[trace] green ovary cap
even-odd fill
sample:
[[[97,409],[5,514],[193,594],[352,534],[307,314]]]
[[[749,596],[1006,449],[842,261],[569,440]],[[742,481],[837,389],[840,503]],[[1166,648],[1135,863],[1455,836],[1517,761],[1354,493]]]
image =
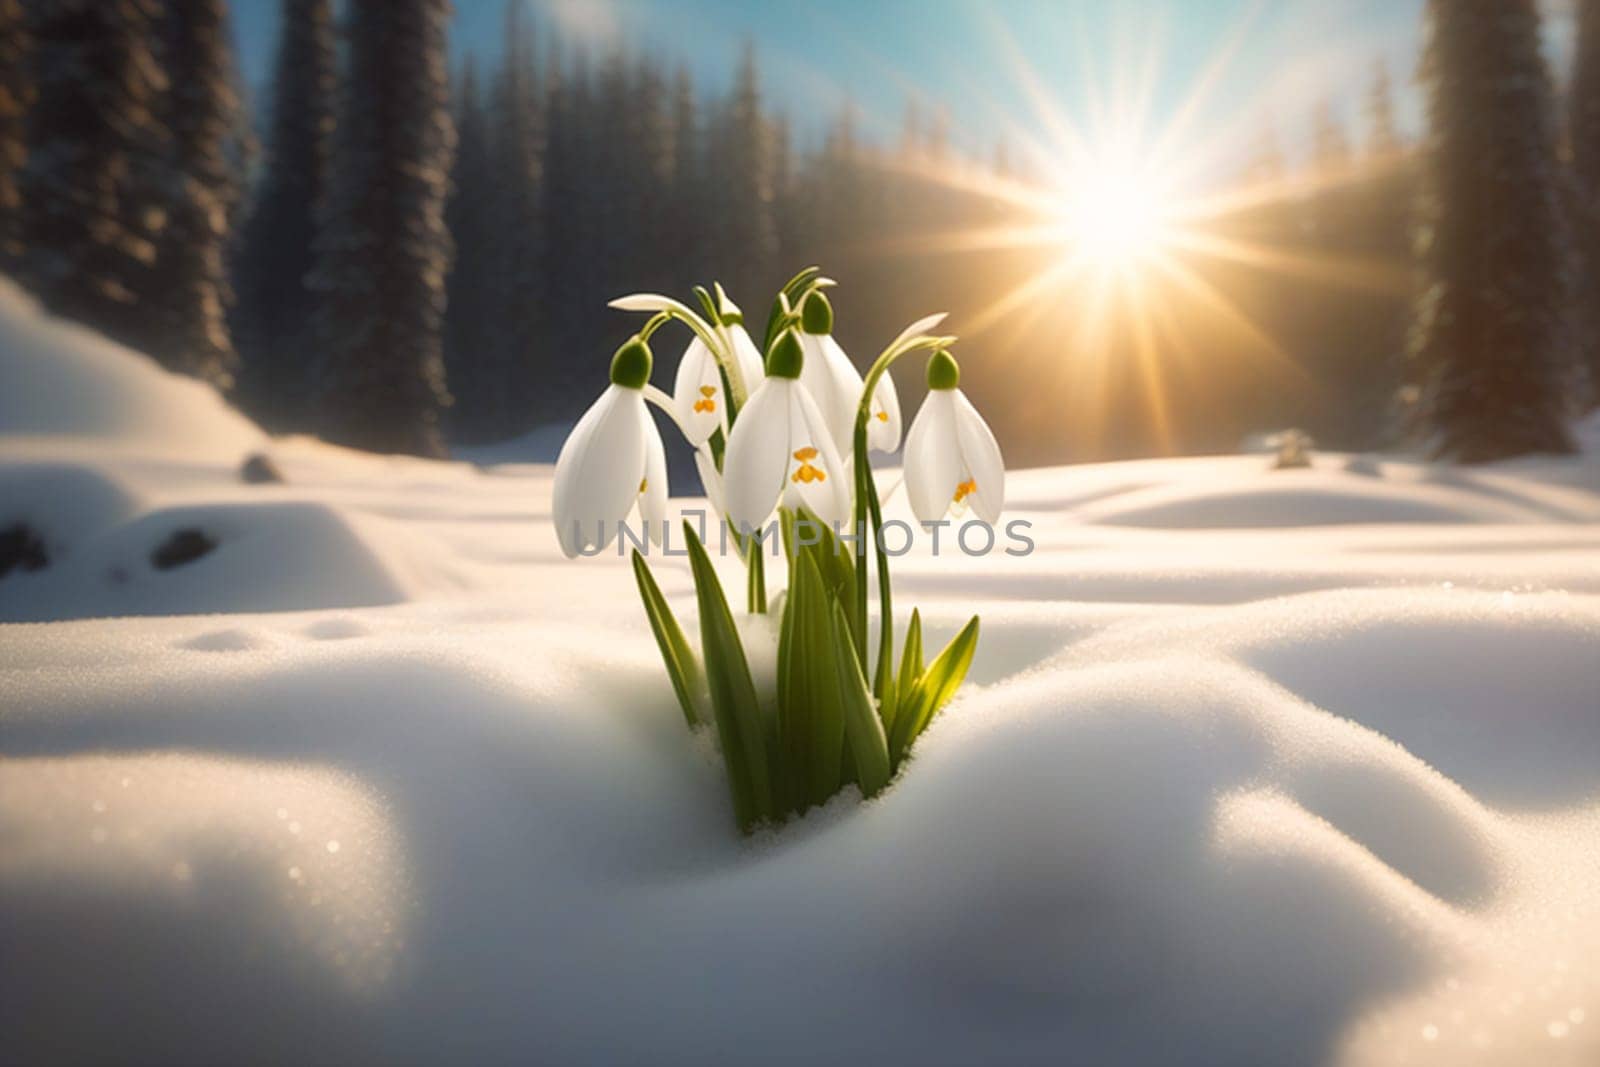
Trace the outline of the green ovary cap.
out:
[[[960,368],[954,357],[948,351],[940,349],[927,362],[926,373],[927,382],[929,390],[954,390],[960,385]]]
[[[632,389],[642,389],[649,379],[652,370],[653,356],[647,343],[636,334],[617,350],[611,362],[610,377],[612,383]]]
[[[800,377],[804,362],[804,352],[799,338],[792,329],[785,329],[774,342],[766,357],[765,364],[765,372],[768,377],[795,379]]]
[[[832,334],[834,314],[830,303],[825,295],[819,290],[812,290],[804,299],[801,309],[801,328],[807,334],[820,335]]]

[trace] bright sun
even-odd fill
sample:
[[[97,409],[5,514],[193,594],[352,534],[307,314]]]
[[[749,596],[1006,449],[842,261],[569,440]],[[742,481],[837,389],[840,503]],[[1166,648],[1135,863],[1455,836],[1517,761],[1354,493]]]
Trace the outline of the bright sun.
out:
[[[1064,235],[1072,253],[1092,266],[1129,267],[1160,250],[1167,236],[1169,198],[1135,168],[1113,160],[1103,160],[1081,172],[1066,194]]]

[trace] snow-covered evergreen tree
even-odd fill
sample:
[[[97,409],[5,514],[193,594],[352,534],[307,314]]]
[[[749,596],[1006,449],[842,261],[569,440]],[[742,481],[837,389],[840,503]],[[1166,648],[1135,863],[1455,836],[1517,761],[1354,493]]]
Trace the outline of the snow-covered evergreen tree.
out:
[[[244,362],[241,395],[247,407],[268,425],[285,430],[306,427],[313,353],[310,327],[314,303],[307,281],[313,266],[318,215],[326,196],[331,138],[334,129],[335,49],[331,0],[285,0],[272,92],[271,119],[263,176],[245,225],[238,255],[236,333]]]
[[[22,0],[0,0],[0,269],[7,269],[19,258],[22,247],[22,200],[18,180],[26,155],[26,116],[32,97],[32,87],[28,63],[30,38]]]
[[[1600,0],[1578,0],[1576,50],[1567,111],[1572,170],[1572,220],[1579,267],[1575,316],[1581,354],[1589,376],[1589,402],[1600,406]]]
[[[236,175],[225,151],[240,104],[232,83],[225,0],[165,0],[170,33],[166,51],[169,89],[170,168],[167,177],[165,223],[158,241],[153,281],[142,296],[153,333],[148,350],[170,368],[208,381],[224,389],[231,387],[237,362],[224,312],[232,296],[225,265],[230,205],[236,197]]]
[[[317,406],[325,434],[332,440],[375,451],[443,456],[442,414],[449,401],[442,351],[442,324],[451,242],[443,220],[454,135],[449,109],[446,45],[450,0],[352,0],[348,8],[349,48],[331,176],[312,283],[317,294],[320,353]]]
[[[1564,335],[1566,273],[1560,236],[1550,80],[1540,52],[1538,9],[1532,0],[1430,0],[1424,72],[1429,94],[1429,136],[1426,155],[1427,213],[1425,257],[1430,283],[1420,305],[1411,355],[1418,367],[1419,413],[1436,455],[1477,463],[1532,452],[1567,452],[1573,447],[1565,425],[1570,358]]]
[[[155,255],[153,232],[160,219],[147,210],[141,181],[150,171],[150,157],[164,139],[157,112],[167,81],[153,54],[156,6],[148,0],[56,0],[32,7],[32,74],[37,96],[28,116],[28,155],[18,182],[25,205],[23,235],[25,249],[18,273],[51,311],[86,323],[117,339],[143,342],[143,313],[137,302]]]

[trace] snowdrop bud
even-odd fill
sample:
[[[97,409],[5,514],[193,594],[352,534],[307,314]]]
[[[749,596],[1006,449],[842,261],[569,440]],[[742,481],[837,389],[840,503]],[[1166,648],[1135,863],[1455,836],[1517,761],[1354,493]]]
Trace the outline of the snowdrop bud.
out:
[[[958,363],[948,351],[941,349],[929,359],[926,370],[928,389],[933,390],[952,390],[958,388],[960,383],[960,371]]]
[[[804,299],[801,310],[801,327],[806,334],[823,335],[831,334],[834,322],[834,314],[830,303],[821,290],[812,290]]]
[[[610,381],[617,385],[637,390],[643,388],[650,378],[653,361],[652,353],[647,343],[637,335],[633,335],[613,356],[610,371]]]
[[[765,372],[768,378],[799,379],[805,360],[803,348],[799,338],[792,329],[785,329],[774,342],[766,357]]]

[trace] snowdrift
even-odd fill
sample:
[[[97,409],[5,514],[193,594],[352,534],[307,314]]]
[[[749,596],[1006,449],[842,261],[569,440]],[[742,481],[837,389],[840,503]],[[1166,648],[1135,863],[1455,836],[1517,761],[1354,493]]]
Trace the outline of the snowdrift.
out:
[[[739,840],[710,741],[686,734],[620,557],[565,562],[549,529],[549,467],[474,467],[363,456],[301,440],[271,444],[287,485],[241,485],[232,436],[186,457],[108,417],[64,411],[59,422],[0,422],[0,524],[23,514],[51,550],[49,566],[1,578],[0,684],[0,1033],[17,1060],[669,1063],[1084,1063],[1594,1064],[1599,1058],[1600,875],[1600,511],[1593,457],[1451,473],[1394,457],[1271,473],[1262,457],[1223,457],[1018,472],[1007,517],[1028,520],[1037,550],[1022,558],[917,548],[897,565],[897,599],[923,605],[931,644],[978,611],[985,625],[968,691],[937,720],[900,778],[871,804],[849,794],[780,833]],[[655,562],[664,591],[687,616],[691,585],[682,560]],[[212,547],[168,568],[151,555],[191,528]],[[66,333],[110,360],[139,358]]]
[[[263,443],[264,434],[231,409],[207,386],[164,370],[151,359],[108,340],[92,330],[46,315],[28,295],[7,278],[0,277],[0,434],[84,438],[188,455],[226,453],[240,456]]]

